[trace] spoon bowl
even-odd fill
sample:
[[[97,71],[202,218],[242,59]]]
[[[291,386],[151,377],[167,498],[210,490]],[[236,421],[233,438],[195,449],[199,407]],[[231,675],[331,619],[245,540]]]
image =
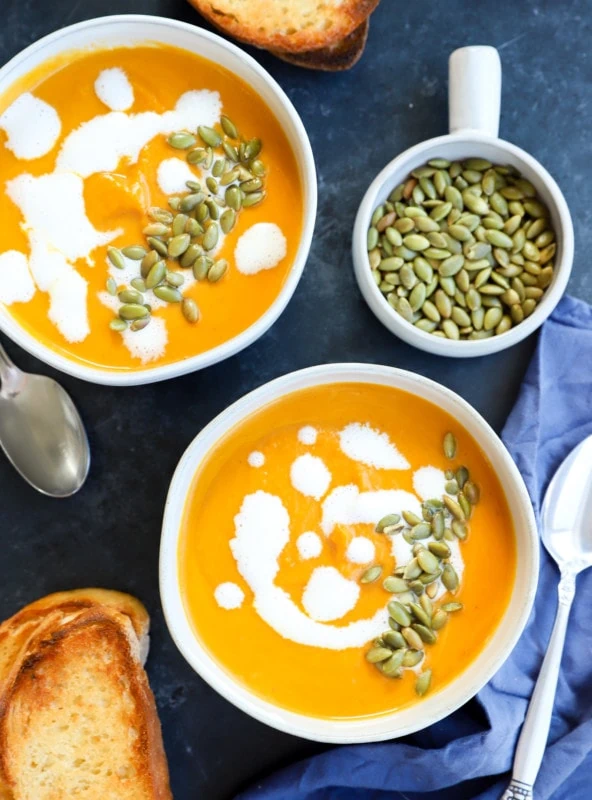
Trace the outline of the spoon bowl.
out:
[[[592,517],[592,436],[589,436],[574,449],[561,465],[551,481],[547,490],[542,509],[542,540],[547,550],[563,571],[568,568],[575,573],[592,565],[592,528],[590,524]]]
[[[11,362],[4,350],[0,346],[0,445],[9,460],[24,479],[41,493],[58,498],[71,496],[81,488],[88,474],[90,463],[89,445],[82,421],[70,397],[58,383],[49,377],[24,373]]]

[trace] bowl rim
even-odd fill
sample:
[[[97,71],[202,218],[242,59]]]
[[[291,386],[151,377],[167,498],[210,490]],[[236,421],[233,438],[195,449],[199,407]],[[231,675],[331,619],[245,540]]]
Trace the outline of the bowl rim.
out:
[[[299,153],[292,147],[300,173],[303,201],[302,229],[298,249],[291,267],[277,296],[264,313],[249,327],[231,339],[205,352],[164,365],[130,370],[95,368],[64,355],[38,339],[24,327],[5,308],[0,317],[0,330],[22,348],[46,364],[62,372],[92,383],[115,386],[143,385],[176,377],[205,368],[233,356],[260,338],[278,319],[294,294],[309,256],[316,219],[318,190],[314,157],[307,131],[291,100],[275,79],[254,58],[232,42],[195,24],[153,15],[135,14],[118,14],[94,18],[69,25],[40,38],[19,52],[0,68],[0,80],[10,79],[11,73],[22,67],[40,51],[64,38],[93,29],[100,31],[106,46],[110,27],[139,24],[155,26],[154,41],[158,41],[158,29],[166,28],[179,30],[210,42],[241,60],[270,89],[275,101],[287,114],[301,148]],[[76,44],[71,44],[59,52],[76,49]],[[268,103],[271,113],[276,115],[276,110]],[[235,71],[222,62],[225,69]]]
[[[496,673],[513,650],[529,618],[537,588],[539,567],[538,533],[532,504],[520,472],[505,446],[483,417],[466,401],[453,391],[432,380],[413,372],[383,365],[344,362],[307,368],[288,373],[263,385],[240,398],[219,414],[197,434],[180,459],[169,486],[163,518],[159,562],[159,584],[162,608],[169,632],[178,649],[198,675],[223,697],[250,716],[280,731],[315,741],[338,744],[372,742],[407,735],[443,719],[473,697]],[[396,719],[408,709],[366,718],[330,720],[291,711],[262,698],[236,679],[208,653],[195,632],[184,604],[179,576],[179,546],[181,538],[181,522],[192,481],[200,463],[227,432],[264,405],[302,388],[301,380],[306,387],[353,381],[399,387],[403,383],[403,390],[413,393],[410,384],[417,388],[416,394],[423,397],[431,392],[445,399],[479,431],[478,443],[488,457],[495,451],[511,481],[519,507],[511,510],[513,521],[521,520],[521,534],[516,534],[517,546],[522,537],[526,555],[523,579],[518,592],[519,568],[518,563],[512,594],[504,615],[482,651],[470,665],[438,692],[421,701],[426,715],[404,725],[397,725]],[[512,612],[511,631],[493,654],[495,640],[501,636],[509,613]],[[368,728],[374,720],[393,720],[392,726],[378,733]],[[481,661],[479,674],[468,681],[465,676]],[[453,688],[457,696],[454,701],[446,700]],[[468,422],[460,422],[465,429],[469,429]]]
[[[564,294],[572,270],[574,253],[574,235],[573,222],[565,197],[555,180],[542,164],[523,149],[506,140],[473,130],[462,130],[422,141],[406,149],[385,165],[368,187],[360,204],[356,216],[352,238],[352,254],[356,279],[360,290],[368,305],[378,319],[393,333],[408,343],[422,350],[440,355],[463,358],[490,354],[511,347],[538,329],[552,312]],[[409,324],[386,302],[375,282],[368,267],[366,240],[368,226],[377,201],[377,197],[401,167],[425,151],[435,147],[465,143],[470,146],[486,144],[514,157],[528,166],[539,177],[553,199],[561,225],[562,258],[555,265],[555,278],[530,317],[501,335],[478,341],[457,341],[436,337]]]

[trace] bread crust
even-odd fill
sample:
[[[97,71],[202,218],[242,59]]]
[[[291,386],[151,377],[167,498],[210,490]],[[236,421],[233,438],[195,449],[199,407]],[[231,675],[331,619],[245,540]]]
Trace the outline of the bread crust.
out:
[[[10,632],[23,625],[41,621],[46,614],[59,610],[65,614],[72,613],[86,609],[96,605],[101,605],[112,608],[129,617],[139,640],[149,632],[150,619],[147,610],[138,599],[127,593],[93,587],[53,593],[45,596],[27,605],[0,625],[0,646]]]
[[[111,608],[97,605],[76,613],[57,629],[51,629],[51,625],[42,625],[38,633],[29,640],[24,657],[13,679],[0,698],[0,775],[6,788],[15,800],[22,800],[18,791],[22,775],[16,774],[18,757],[29,721],[52,705],[53,692],[63,691],[63,675],[66,664],[69,683],[76,680],[77,671],[88,668],[86,660],[99,649],[107,654],[97,680],[103,680],[108,691],[118,698],[120,681],[124,682],[132,702],[122,713],[129,713],[130,721],[138,735],[131,747],[135,774],[132,788],[123,785],[117,775],[113,776],[113,796],[153,800],[171,800],[167,765],[156,706],[146,675],[140,663],[140,645],[129,616]],[[110,710],[102,714],[98,720],[112,734]],[[51,798],[62,798],[52,791]],[[121,731],[121,738],[125,742],[125,731]]]
[[[272,54],[287,62],[299,67],[315,70],[326,71],[341,71],[349,69],[358,62],[365,48],[369,29],[369,20],[365,19],[363,23],[343,39],[336,44],[328,47],[297,53],[291,53],[275,50],[271,50]]]
[[[304,19],[298,20],[298,10],[294,8],[294,17],[290,26],[291,30],[281,30],[281,26],[285,24],[285,19],[279,20],[273,12],[273,7],[268,0],[253,0],[235,6],[234,0],[190,0],[203,16],[216,27],[237,39],[255,46],[283,53],[300,53],[329,47],[337,44],[351,34],[374,11],[380,0],[345,0],[336,8],[327,8],[323,20],[323,24],[298,27],[300,22],[305,23]],[[287,0],[280,4],[287,5]]]

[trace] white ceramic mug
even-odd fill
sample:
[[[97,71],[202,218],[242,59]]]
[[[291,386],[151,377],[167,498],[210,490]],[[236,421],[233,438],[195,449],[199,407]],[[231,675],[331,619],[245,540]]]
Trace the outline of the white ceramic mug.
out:
[[[564,293],[573,264],[574,242],[573,225],[566,201],[556,182],[543,166],[524,150],[498,137],[501,91],[501,66],[497,49],[487,46],[470,46],[453,51],[449,63],[449,134],[428,140],[406,150],[387,165],[372,182],[362,201],[355,222],[352,246],[354,268],[359,287],[367,303],[381,322],[401,339],[423,350],[442,355],[458,357],[479,356],[499,351],[519,342],[538,328],[551,313]],[[435,158],[459,160],[470,157],[482,157],[495,163],[513,165],[534,185],[541,199],[548,206],[557,241],[554,278],[532,314],[522,322],[503,334],[486,339],[456,341],[434,336],[417,328],[403,319],[386,301],[376,284],[369,266],[366,242],[371,218],[375,208],[386,200],[391,191],[407,177],[412,170]]]

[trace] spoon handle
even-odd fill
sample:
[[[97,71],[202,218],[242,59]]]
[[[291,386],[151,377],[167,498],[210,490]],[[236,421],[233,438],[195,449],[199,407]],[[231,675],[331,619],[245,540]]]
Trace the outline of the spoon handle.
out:
[[[11,360],[1,344],[0,345],[0,387],[3,390],[9,390],[9,388],[20,375],[20,371]]]
[[[575,574],[566,572],[561,578],[558,588],[558,605],[555,622],[547,650],[528,709],[515,754],[512,781],[501,800],[529,800],[532,796],[533,786],[541,764],[548,737],[561,660],[569,615],[575,592]]]

